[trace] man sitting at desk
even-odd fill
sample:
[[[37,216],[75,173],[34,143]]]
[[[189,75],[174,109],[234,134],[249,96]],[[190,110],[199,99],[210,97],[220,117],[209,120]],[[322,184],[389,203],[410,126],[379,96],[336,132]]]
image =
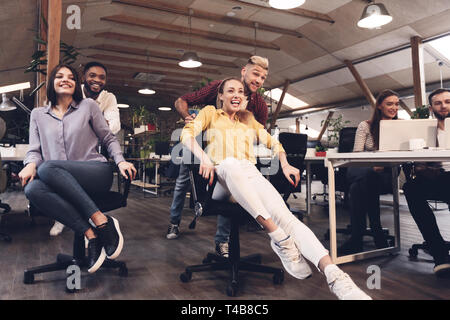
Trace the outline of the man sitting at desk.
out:
[[[450,275],[450,259],[449,252],[444,240],[441,235],[433,212],[426,201],[430,199],[450,202],[450,196],[447,187],[450,186],[450,162],[443,162],[434,167],[427,164],[415,164],[411,177],[403,187],[404,193],[411,213],[424,239],[428,243],[430,253],[433,257],[435,262],[434,273],[438,276],[446,276]],[[449,116],[450,108],[450,89],[436,89],[429,96],[430,110],[438,120],[437,132],[438,146],[445,146],[445,134],[444,130],[445,118]]]

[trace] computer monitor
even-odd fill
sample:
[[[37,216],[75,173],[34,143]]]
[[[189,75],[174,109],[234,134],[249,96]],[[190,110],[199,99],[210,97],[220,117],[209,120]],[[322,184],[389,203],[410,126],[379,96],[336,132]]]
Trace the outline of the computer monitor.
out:
[[[395,151],[410,150],[410,146],[409,143],[411,139],[424,139],[426,147],[436,147],[437,129],[437,119],[414,119],[410,120],[384,120],[380,121],[379,151]]]
[[[155,147],[155,154],[160,156],[165,155],[169,155],[170,153],[170,146],[169,142],[156,142]]]

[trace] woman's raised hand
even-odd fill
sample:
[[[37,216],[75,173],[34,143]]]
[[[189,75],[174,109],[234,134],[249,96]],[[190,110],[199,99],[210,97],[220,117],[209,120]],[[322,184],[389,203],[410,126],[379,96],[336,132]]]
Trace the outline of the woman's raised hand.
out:
[[[209,185],[211,186],[213,182],[215,169],[214,165],[208,157],[203,157],[203,158],[200,164],[199,174],[205,179],[209,179]]]
[[[297,186],[300,181],[300,171],[296,168],[288,164],[282,167],[282,169],[284,174],[287,179],[293,186],[297,187]],[[291,176],[294,176],[295,181],[292,180]]]

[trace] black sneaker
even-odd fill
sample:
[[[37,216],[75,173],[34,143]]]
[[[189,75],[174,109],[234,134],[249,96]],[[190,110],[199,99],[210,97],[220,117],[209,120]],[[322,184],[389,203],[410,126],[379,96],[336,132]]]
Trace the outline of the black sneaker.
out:
[[[439,277],[450,277],[450,256],[446,256],[445,258],[437,260],[435,260],[435,264],[434,271],[435,275]]]
[[[97,271],[101,266],[106,258],[106,254],[101,242],[98,238],[93,238],[88,241],[88,257],[87,255],[88,263],[88,271],[89,273],[93,273]]]
[[[177,224],[170,224],[168,227],[168,229],[166,237],[168,239],[174,239],[178,238],[179,234],[179,225]]]
[[[216,251],[217,255],[221,256],[225,258],[228,258],[229,256],[229,243],[227,242],[216,242]]]
[[[105,250],[108,259],[112,260],[117,258],[120,254],[122,250],[123,246],[123,237],[121,233],[118,220],[107,215],[106,216],[108,220],[104,225],[96,227],[97,232]]]
[[[352,238],[350,238],[341,246],[337,248],[338,256],[343,256],[358,253],[363,251],[363,244],[362,240],[356,240]]]

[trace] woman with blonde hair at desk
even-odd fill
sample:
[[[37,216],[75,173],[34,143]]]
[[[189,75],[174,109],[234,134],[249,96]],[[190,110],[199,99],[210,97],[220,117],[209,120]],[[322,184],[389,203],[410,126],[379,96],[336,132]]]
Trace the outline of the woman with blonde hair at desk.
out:
[[[351,225],[351,236],[338,250],[338,255],[345,255],[363,251],[363,236],[366,229],[366,214],[368,214],[371,231],[373,235],[376,248],[384,248],[388,246],[386,238],[382,230],[380,219],[380,205],[379,198],[380,194],[392,192],[392,177],[390,168],[378,167],[366,167],[362,168],[354,167],[349,167],[347,173],[347,182],[349,185],[349,194]],[[356,132],[353,152],[374,151],[379,149],[379,142],[380,120],[396,120],[400,102],[398,93],[388,89],[386,89],[379,94],[376,100],[376,106],[373,112],[371,119],[363,121],[359,124]]]
[[[217,200],[228,199],[232,196],[268,233],[271,240],[271,246],[280,258],[285,269],[295,278],[304,279],[311,275],[312,271],[305,258],[310,261],[325,274],[330,290],[340,299],[370,299],[370,297],[357,287],[347,274],[333,264],[327,250],[323,246],[311,230],[292,214],[277,191],[255,166],[256,161],[254,156],[253,145],[255,135],[264,144],[278,155],[283,173],[291,184],[296,185],[300,182],[300,173],[298,169],[289,165],[283,148],[279,142],[271,137],[260,123],[258,123],[250,112],[241,109],[241,105],[244,101],[244,87],[241,81],[233,78],[224,80],[217,90],[221,108],[217,109],[213,106],[207,106],[201,110],[197,117],[183,128],[181,140],[194,154],[200,161],[200,174],[212,183],[215,174],[218,180],[213,193],[213,198]],[[208,145],[205,153],[194,137],[206,130]],[[296,177],[293,181],[291,176]]]
[[[94,100],[82,98],[80,82],[76,71],[69,65],[62,64],[55,67],[50,75],[47,90],[47,97],[50,102],[48,106],[33,109],[30,120],[29,141],[29,149],[24,160],[25,167],[19,174],[25,193],[31,204],[43,214],[64,224],[78,233],[85,235],[88,240],[88,272],[95,272],[102,264],[106,257],[116,260],[123,247],[123,239],[117,219],[101,213],[90,197],[108,192],[111,188],[113,177],[113,170],[106,158],[96,151],[99,140],[107,147],[109,153],[118,166],[121,174],[125,177],[129,176],[133,179],[136,173],[134,166],[124,160],[119,142],[110,130],[106,121]],[[89,222],[91,220],[94,228]]]

